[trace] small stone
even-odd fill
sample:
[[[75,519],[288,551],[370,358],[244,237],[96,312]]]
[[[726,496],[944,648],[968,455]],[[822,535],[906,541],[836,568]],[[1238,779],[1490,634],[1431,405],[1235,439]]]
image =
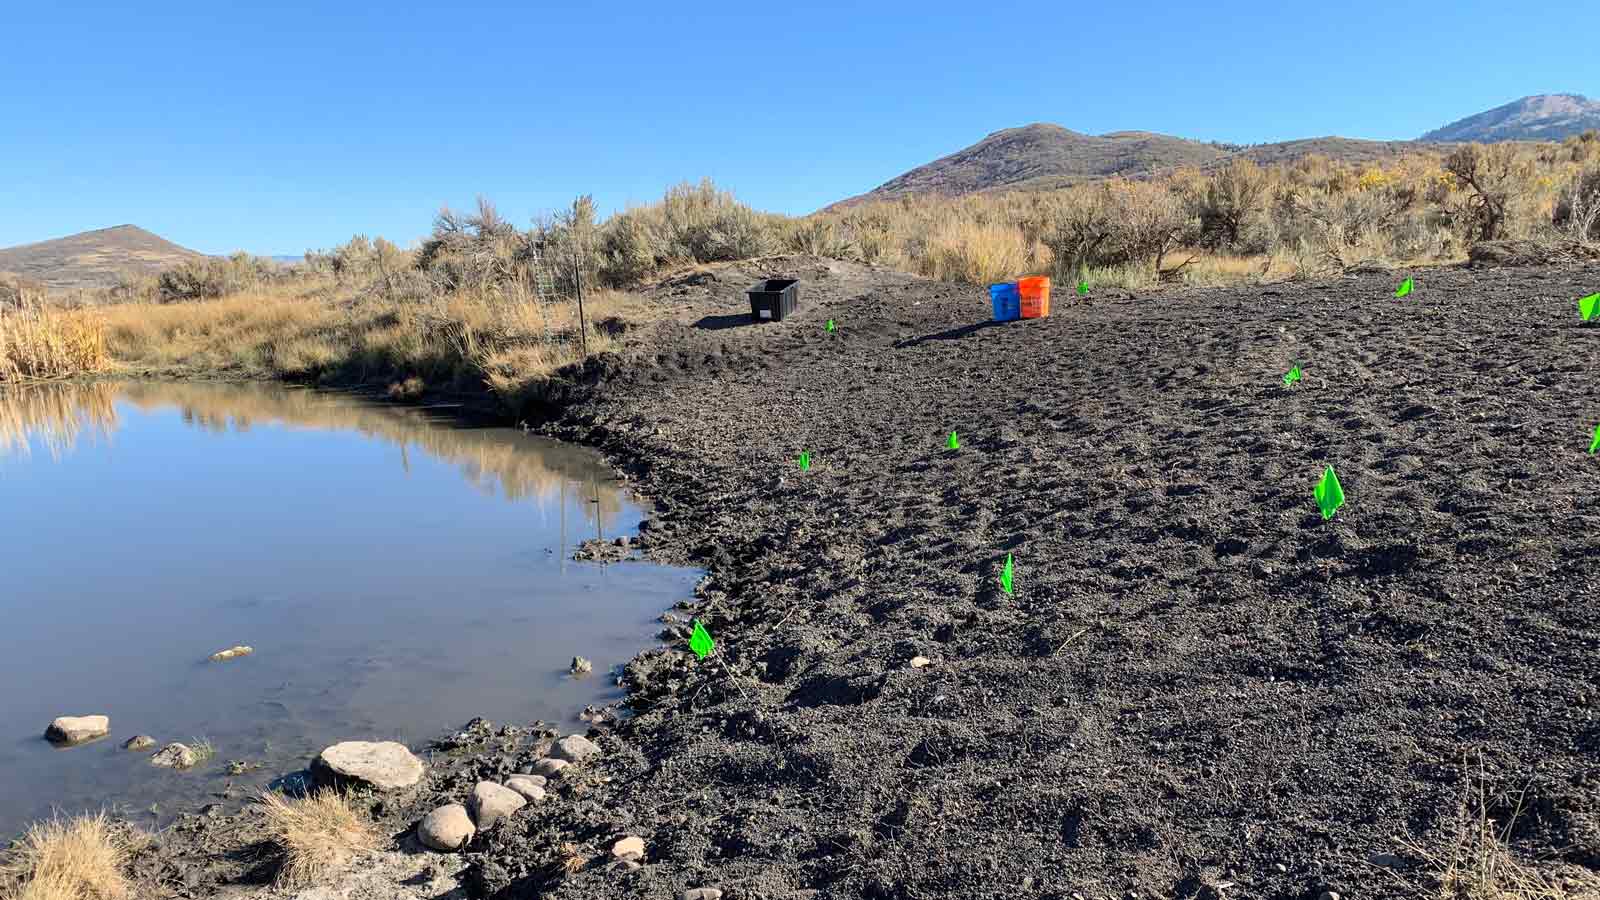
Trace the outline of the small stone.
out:
[[[72,746],[102,737],[109,733],[109,717],[104,715],[90,715],[86,716],[64,716],[54,719],[46,729],[45,736],[51,742],[68,746]]]
[[[1394,869],[1403,868],[1407,865],[1403,859],[1393,854],[1385,853],[1373,853],[1367,858],[1367,862],[1372,865],[1380,867]]]
[[[546,782],[545,778],[540,776],[515,775],[505,780],[505,787],[517,793],[530,802],[536,802],[542,800],[547,796],[544,786]]]
[[[581,762],[600,753],[600,748],[591,741],[579,735],[569,735],[556,742],[550,752],[550,756],[560,760],[571,762]]]
[[[535,762],[532,767],[533,774],[548,777],[560,777],[560,773],[572,764],[562,759],[544,758]]]
[[[1280,862],[1273,865],[1274,870],[1281,874],[1289,872],[1286,864]]]
[[[155,739],[147,735],[136,735],[123,743],[123,749],[131,751],[143,751],[155,746]]]
[[[1341,900],[1341,895],[1337,892],[1329,890],[1327,891],[1323,891],[1319,896],[1318,900]]]
[[[410,788],[419,782],[424,772],[424,764],[403,745],[392,741],[382,742],[348,741],[327,747],[312,761],[311,772],[321,785],[353,785],[383,792]]]
[[[252,654],[253,648],[246,645],[237,645],[214,653],[209,657],[210,661],[217,662],[224,661]]]
[[[493,782],[483,781],[474,786],[469,799],[469,806],[478,830],[487,830],[499,821],[510,816],[527,804],[527,800],[517,791]]]
[[[417,831],[420,841],[431,849],[443,852],[453,852],[465,845],[475,835],[475,829],[465,807],[460,804],[447,804],[433,810],[419,823]]]
[[[582,675],[589,674],[593,669],[593,665],[591,661],[580,656],[575,656],[570,665],[570,672],[575,675]]]
[[[190,768],[198,763],[198,755],[194,750],[181,743],[174,742],[168,744],[150,758],[150,764],[157,766],[182,770]]]
[[[910,667],[916,669],[924,668],[932,664],[931,660],[924,656],[919,655],[911,658],[909,662]]]
[[[612,856],[619,859],[640,859],[644,857],[645,845],[643,838],[629,835],[620,839],[613,844],[611,851]]]
[[[685,890],[680,896],[681,900],[721,900],[722,894],[722,890],[714,887],[699,887]]]

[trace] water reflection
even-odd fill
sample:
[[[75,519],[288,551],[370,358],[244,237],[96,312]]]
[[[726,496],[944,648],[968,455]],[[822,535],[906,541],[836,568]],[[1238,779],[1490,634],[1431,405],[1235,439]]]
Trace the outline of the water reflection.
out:
[[[464,426],[445,412],[374,403],[354,397],[275,384],[196,382],[99,382],[28,385],[0,390],[0,457],[30,455],[38,444],[57,462],[81,441],[108,441],[120,425],[118,400],[147,412],[176,406],[183,423],[215,435],[248,433],[254,426],[271,423],[320,430],[350,430],[397,447],[396,463],[409,475],[413,451],[453,464],[472,487],[507,500],[537,500],[543,505],[565,504],[566,492],[576,483],[590,486],[584,521],[602,531],[611,527],[622,505],[617,493],[599,490],[591,458],[563,454],[528,453],[528,440],[509,428]]]
[[[227,781],[226,761],[246,760],[261,767],[231,781],[239,798],[338,739],[396,739],[415,745],[480,714],[497,721],[574,722],[578,710],[617,692],[604,673],[649,644],[660,612],[690,594],[698,572],[641,563],[605,566],[569,560],[578,540],[631,533],[641,517],[595,452],[503,428],[463,427],[447,415],[278,385],[199,383],[52,384],[0,389],[0,782],[0,843],[37,817],[119,804],[138,811],[158,803],[163,816],[211,800]],[[187,774],[158,769],[118,745],[137,732],[164,742],[204,738],[217,748],[215,761]],[[113,735],[97,744],[56,752],[40,736],[52,718],[80,714],[110,715]],[[256,653],[227,663],[208,663],[209,653],[243,642]],[[593,678],[571,679],[566,666],[575,654],[595,661]]]

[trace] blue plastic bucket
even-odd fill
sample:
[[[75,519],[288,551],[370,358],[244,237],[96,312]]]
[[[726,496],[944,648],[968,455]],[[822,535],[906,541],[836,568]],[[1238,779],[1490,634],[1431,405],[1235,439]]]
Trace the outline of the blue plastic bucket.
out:
[[[993,307],[994,321],[1008,321],[1020,318],[1020,296],[1017,282],[992,284],[988,287]]]

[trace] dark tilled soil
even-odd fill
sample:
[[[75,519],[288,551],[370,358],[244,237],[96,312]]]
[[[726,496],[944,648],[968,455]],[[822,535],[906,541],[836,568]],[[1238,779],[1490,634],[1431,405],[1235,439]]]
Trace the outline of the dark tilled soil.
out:
[[[1600,289],[1600,267],[1420,271],[1411,297],[1392,297],[1402,273],[1263,287],[1057,297],[1052,318],[991,326],[980,291],[803,257],[736,266],[661,286],[676,319],[642,336],[624,360],[590,371],[602,383],[545,430],[605,448],[661,509],[641,538],[647,553],[709,569],[698,612],[718,641],[715,657],[697,662],[678,645],[642,655],[626,672],[637,716],[590,732],[607,753],[538,810],[481,835],[467,850],[467,887],[492,897],[670,897],[691,886],[720,886],[724,898],[1145,897],[1403,897],[1425,888],[1469,817],[1484,811],[1509,832],[1517,857],[1579,877],[1600,868],[1600,637],[1594,571],[1600,560],[1600,461],[1586,453],[1600,413],[1594,378],[1600,328],[1579,325],[1574,298]],[[483,776],[524,764],[538,746],[455,757],[413,806],[390,810],[399,826]],[[750,326],[742,290],[767,273],[803,278],[802,312],[784,323]],[[1348,500],[1330,522],[1318,514],[1312,486],[1332,464]],[[623,832],[645,837],[648,857],[638,870],[607,863],[606,849]],[[1015,594],[999,588],[1006,554],[1015,557]],[[1298,360],[1305,379],[1286,389],[1280,376]]]

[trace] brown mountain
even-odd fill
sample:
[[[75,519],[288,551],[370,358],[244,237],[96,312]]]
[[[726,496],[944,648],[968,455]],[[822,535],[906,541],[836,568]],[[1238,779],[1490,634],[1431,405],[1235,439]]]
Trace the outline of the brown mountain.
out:
[[[108,286],[115,283],[118,273],[128,271],[142,274],[157,272],[187,260],[204,258],[204,254],[177,245],[133,225],[120,225],[41,242],[0,249],[0,272],[10,272],[41,283],[54,290]]]
[[[1045,190],[1112,176],[1139,178],[1166,173],[1180,167],[1212,168],[1238,156],[1265,164],[1283,163],[1314,153],[1349,162],[1377,161],[1412,152],[1439,152],[1438,144],[1373,141],[1333,137],[1323,137],[1252,146],[1209,143],[1148,132],[1126,131],[1097,136],[1081,134],[1059,126],[1040,123],[993,133],[974,145],[900,175],[869,192],[834,204],[834,209],[867,201],[917,194],[953,196],[996,190]]]
[[[1600,129],[1600,102],[1577,94],[1549,94],[1525,97],[1496,108],[1464,118],[1421,136],[1421,141],[1493,142],[1509,140],[1529,140],[1540,141],[1557,140],[1592,129]]]
[[[1057,125],[1038,123],[992,133],[975,145],[906,172],[862,196],[843,201],[839,206],[870,199],[883,199],[912,194],[934,194],[954,196],[999,188],[1039,189],[1116,175],[1132,175],[1177,165],[1203,165],[1228,152],[1221,147],[1149,132],[1118,132],[1100,136],[1085,135]]]

